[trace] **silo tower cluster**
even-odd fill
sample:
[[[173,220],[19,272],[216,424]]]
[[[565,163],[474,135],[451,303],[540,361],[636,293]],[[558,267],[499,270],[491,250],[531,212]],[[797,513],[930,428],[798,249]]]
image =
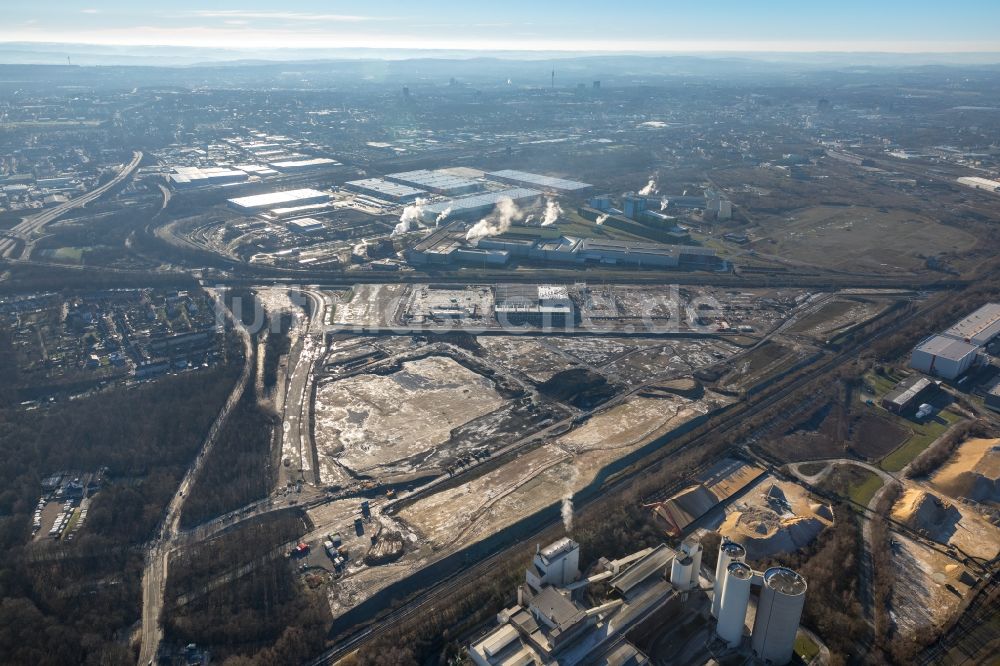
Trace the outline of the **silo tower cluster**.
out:
[[[752,590],[757,586],[760,590],[751,636],[751,647],[755,655],[766,663],[779,665],[788,663],[793,656],[795,638],[799,625],[807,587],[805,579],[795,571],[784,567],[772,567],[763,572],[755,571],[745,563],[746,549],[733,541],[723,540],[718,558],[712,613],[717,619],[716,634],[732,648],[742,644],[744,627]]]

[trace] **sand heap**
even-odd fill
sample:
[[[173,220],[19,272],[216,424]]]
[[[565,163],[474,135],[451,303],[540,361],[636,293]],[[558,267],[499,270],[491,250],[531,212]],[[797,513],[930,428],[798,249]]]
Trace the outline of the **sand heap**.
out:
[[[811,511],[818,516],[832,522],[834,517],[832,510],[829,505],[816,502],[814,502],[809,505]]]
[[[916,488],[909,488],[895,506],[892,512],[892,518],[917,530],[924,530],[938,540],[946,540],[948,535],[952,534],[954,524],[961,519],[961,514],[955,507],[935,495]]]
[[[972,439],[963,443],[952,458],[932,477],[931,484],[950,497],[971,499],[981,503],[1000,503],[1000,439]]]
[[[718,531],[724,536],[745,546],[749,560],[756,560],[776,554],[793,552],[809,544],[826,527],[826,523],[817,516],[780,515],[772,509],[749,506],[745,506],[728,514]]]

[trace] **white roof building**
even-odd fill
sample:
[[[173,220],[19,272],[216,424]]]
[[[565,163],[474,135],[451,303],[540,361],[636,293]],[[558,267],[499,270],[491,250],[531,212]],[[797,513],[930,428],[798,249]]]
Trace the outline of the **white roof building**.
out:
[[[943,336],[966,342],[978,346],[984,346],[1000,335],[1000,303],[988,303],[943,332]]]
[[[227,201],[232,207],[245,212],[255,212],[267,209],[329,202],[330,195],[314,189],[300,189],[274,192],[230,199]]]
[[[962,341],[940,335],[934,335],[921,342],[913,351],[911,356],[910,367],[925,373],[947,379],[955,379],[969,369],[979,358],[979,347]]]

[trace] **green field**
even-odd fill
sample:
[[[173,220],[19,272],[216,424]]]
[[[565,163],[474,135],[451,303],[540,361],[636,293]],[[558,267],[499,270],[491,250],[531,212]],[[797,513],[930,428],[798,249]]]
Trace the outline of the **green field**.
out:
[[[876,492],[882,487],[882,479],[876,473],[864,470],[867,476],[863,481],[851,484],[848,493],[851,500],[863,506],[867,506]]]
[[[51,252],[51,258],[61,261],[76,263],[81,263],[86,248],[76,247],[61,247]]]
[[[915,433],[906,442],[882,460],[879,466],[884,470],[895,473],[900,471],[954,424],[960,421],[962,417],[947,410],[943,410],[936,415],[945,422],[941,424],[936,418],[921,424],[907,421],[906,425]]]
[[[806,663],[810,662],[815,656],[819,654],[820,649],[809,637],[801,633],[796,636],[794,647],[794,652]]]
[[[883,396],[895,387],[895,383],[890,379],[884,375],[880,375],[874,372],[870,372],[864,375],[866,382],[872,386],[879,397]]]
[[[882,478],[874,472],[859,466],[850,464],[839,464],[819,482],[819,486],[825,490],[847,498],[858,505],[866,506],[882,485]],[[855,510],[860,511],[860,508],[855,506]]]

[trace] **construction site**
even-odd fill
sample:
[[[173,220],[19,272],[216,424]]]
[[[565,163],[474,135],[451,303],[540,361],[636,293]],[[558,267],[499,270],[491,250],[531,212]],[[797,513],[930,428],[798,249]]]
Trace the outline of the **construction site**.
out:
[[[791,350],[808,344],[782,335],[783,328],[814,306],[816,297],[798,290],[724,290],[713,288],[592,287],[581,283],[558,289],[547,286],[508,292],[567,299],[574,312],[602,313],[598,330],[570,329],[563,335],[533,335],[530,324],[509,332],[495,323],[499,288],[491,285],[452,286],[367,284],[322,293],[329,306],[323,348],[310,357],[312,397],[303,418],[312,426],[302,457],[304,479],[327,492],[329,499],[307,510],[313,530],[305,539],[318,553],[330,534],[338,533],[346,563],[336,569],[316,554],[308,562],[336,574],[328,589],[331,608],[348,622],[355,610],[404,588],[421,569],[445,567],[457,554],[491,548],[541,520],[573,520],[573,500],[590,496],[614,474],[733,405],[737,398],[716,379],[740,372],[748,387],[785,366],[771,361],[758,367],[753,358],[770,345]],[[806,542],[816,529],[788,527],[810,509],[793,487],[767,478],[764,470],[746,461],[727,459],[705,473],[697,488],[674,502],[673,527],[679,534],[718,503],[736,495],[750,503],[731,533],[770,531],[759,536],[763,552]],[[627,329],[645,315],[680,324],[680,331]],[[831,521],[819,508],[813,517],[820,528]],[[740,371],[749,362],[755,372]]]
[[[313,546],[307,566],[331,571],[327,594],[337,627],[409,587],[421,571],[443,571],[468,553],[484,553],[549,520],[573,524],[573,503],[589,496],[624,469],[735,404],[742,393],[773,382],[819,354],[832,339],[889,311],[907,292],[824,293],[790,289],[731,290],[696,286],[657,288],[647,286],[372,283],[315,292],[328,306],[306,340],[319,345],[298,363],[309,371],[302,422],[309,425],[301,450],[302,478],[328,497],[306,510],[313,529],[302,541]],[[835,521],[830,501],[755,461],[731,456],[702,469],[674,494],[646,499],[660,529],[675,537],[712,531],[743,546],[751,563],[807,551]],[[560,329],[527,320],[511,331],[499,321],[498,310],[516,298],[518,305],[563,308],[571,313]],[[338,534],[337,558],[324,557],[322,545]]]

